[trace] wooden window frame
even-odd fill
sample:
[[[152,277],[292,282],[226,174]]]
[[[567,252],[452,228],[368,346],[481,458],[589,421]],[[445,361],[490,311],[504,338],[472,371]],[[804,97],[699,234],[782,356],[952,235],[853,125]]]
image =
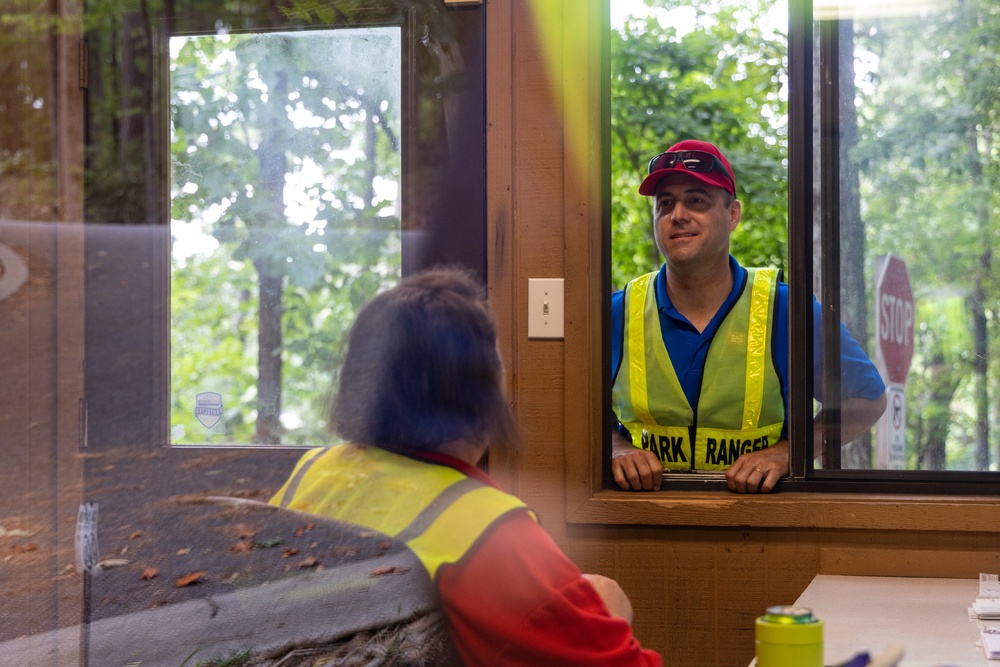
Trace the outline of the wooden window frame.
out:
[[[896,470],[852,480],[809,478],[802,459],[812,430],[811,373],[796,374],[790,381],[793,398],[790,420],[794,473],[786,490],[762,496],[740,495],[702,485],[702,490],[681,490],[670,484],[658,492],[624,492],[609,485],[610,444],[606,436],[610,427],[609,349],[603,333],[609,330],[610,264],[609,97],[607,93],[609,6],[605,0],[567,17],[573,24],[565,26],[563,53],[584,62],[585,75],[564,77],[564,143],[572,145],[582,123],[591,142],[601,147],[601,159],[572,163],[575,178],[564,178],[567,214],[576,202],[600,202],[584,210],[588,233],[566,236],[566,274],[599,276],[592,281],[566,282],[567,333],[565,341],[565,520],[571,524],[707,526],[981,532],[1000,520],[999,481],[983,481],[982,476],[950,473],[946,482],[934,476],[905,480]],[[812,90],[812,6],[808,1],[790,3],[789,57],[791,89]],[[790,99],[789,164],[812,165],[812,95]],[[811,216],[811,201],[812,169],[789,169],[789,216]],[[811,226],[799,226],[789,230],[789,263],[797,271],[810,268]],[[792,327],[810,326],[809,280],[799,280],[791,295]],[[811,368],[810,345],[790,350],[791,366]]]

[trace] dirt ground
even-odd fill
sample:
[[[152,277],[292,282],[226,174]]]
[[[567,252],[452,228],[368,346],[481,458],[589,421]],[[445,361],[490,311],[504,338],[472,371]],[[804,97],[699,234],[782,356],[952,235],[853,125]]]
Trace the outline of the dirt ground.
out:
[[[402,546],[381,535],[352,526],[262,506],[283,482],[301,450],[183,450],[166,448],[142,452],[120,449],[84,456],[84,485],[87,500],[98,505],[99,567],[83,586],[83,574],[67,560],[71,556],[53,547],[52,527],[39,516],[5,516],[0,537],[0,558],[3,562],[0,602],[0,642],[34,635],[73,622],[79,617],[64,607],[82,608],[87,624],[198,600],[231,613],[225,594],[260,588],[263,584],[357,563],[369,577],[392,577],[406,574],[388,563],[398,562]],[[329,618],[332,639],[316,642],[300,636],[298,627],[276,628],[283,645],[245,655],[222,654],[227,664],[249,667],[310,667],[317,665],[348,667],[375,664],[398,667],[454,664],[444,620],[439,613],[399,616],[399,624],[373,625],[368,615],[377,616],[377,610],[358,606],[346,618]],[[142,636],[115,638],[114,642],[144,647]],[[12,466],[0,472],[0,484],[6,486]],[[373,628],[338,635],[344,627]],[[66,596],[63,590],[83,592],[83,596]]]
[[[88,600],[60,600],[55,605],[82,606],[91,621],[202,597],[209,597],[287,574],[292,568],[319,566],[341,558],[376,553],[378,544],[364,546],[363,541],[346,545],[317,540],[305,524],[293,526],[267,512],[244,516],[204,499],[222,496],[266,502],[281,485],[301,451],[290,450],[250,451],[117,448],[106,452],[83,455],[82,501],[95,503],[98,509],[97,547],[101,565],[91,578]],[[0,472],[0,485],[7,491],[23,485],[27,469],[35,487],[29,511],[0,514],[0,558],[3,582],[0,594],[0,641],[49,629],[58,618],[74,619],[75,614],[52,607],[58,585],[64,581],[72,591],[83,576],[75,567],[76,555],[58,546],[51,519],[55,500],[40,487],[52,477],[42,457],[22,457],[32,459],[35,465],[6,465]],[[178,585],[187,576],[192,583]]]

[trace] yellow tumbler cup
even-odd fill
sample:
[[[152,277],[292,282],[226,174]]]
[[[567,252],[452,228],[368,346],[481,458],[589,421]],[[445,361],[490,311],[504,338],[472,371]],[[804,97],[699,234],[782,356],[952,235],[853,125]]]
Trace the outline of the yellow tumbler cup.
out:
[[[814,617],[811,609],[791,606],[773,606],[767,608],[764,616],[758,617],[755,624],[756,667],[823,667],[823,623]]]

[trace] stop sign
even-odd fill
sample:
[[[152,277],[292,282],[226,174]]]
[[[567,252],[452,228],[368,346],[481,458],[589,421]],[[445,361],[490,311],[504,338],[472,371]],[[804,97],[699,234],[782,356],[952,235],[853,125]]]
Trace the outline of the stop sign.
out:
[[[889,254],[882,259],[876,285],[877,347],[889,381],[897,383],[904,383],[913,357],[914,300],[905,262],[900,257]]]

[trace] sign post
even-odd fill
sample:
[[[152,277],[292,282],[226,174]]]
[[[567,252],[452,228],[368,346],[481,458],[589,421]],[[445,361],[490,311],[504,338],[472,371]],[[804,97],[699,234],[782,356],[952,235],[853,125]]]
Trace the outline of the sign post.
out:
[[[879,258],[876,269],[875,311],[876,315],[876,347],[875,362],[887,387],[887,407],[876,428],[876,446],[875,467],[881,469],[906,469],[905,425],[906,421],[905,383],[912,359],[914,346],[914,321],[915,317],[914,300],[905,262],[901,257],[890,254]]]

